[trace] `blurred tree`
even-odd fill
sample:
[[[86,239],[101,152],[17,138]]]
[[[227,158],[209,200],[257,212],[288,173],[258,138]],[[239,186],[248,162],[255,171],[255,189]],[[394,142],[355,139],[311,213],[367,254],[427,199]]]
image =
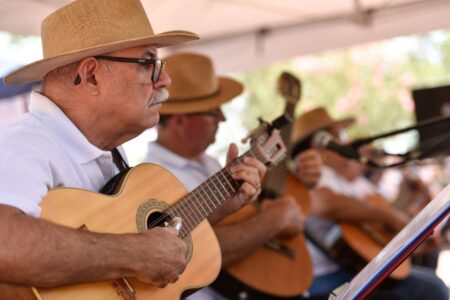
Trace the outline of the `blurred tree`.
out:
[[[353,115],[357,117],[357,124],[348,130],[351,137],[372,135],[408,125],[414,122],[414,105],[411,94],[412,88],[450,84],[450,31],[437,31],[421,36],[406,37],[360,46],[337,50],[296,58],[278,63],[259,70],[240,73],[238,77],[247,88],[247,102],[241,116],[245,127],[249,129],[254,127],[257,117],[261,116],[270,121],[281,113],[284,107],[283,100],[276,90],[276,81],[280,73],[286,70],[297,76],[302,82],[303,94],[296,111],[298,114],[318,106],[325,106],[333,116],[337,118]]]

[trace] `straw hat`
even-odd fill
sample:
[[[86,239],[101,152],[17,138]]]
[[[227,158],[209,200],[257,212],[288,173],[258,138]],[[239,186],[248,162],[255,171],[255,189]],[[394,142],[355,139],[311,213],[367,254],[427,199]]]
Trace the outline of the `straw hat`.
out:
[[[132,47],[144,45],[153,45],[161,47],[198,39],[196,34],[184,31],[169,31],[155,35],[144,9],[139,0],[78,0],[61,8],[51,14],[42,22],[41,30],[43,53],[44,58],[21,68],[7,75],[4,80],[6,84],[16,84],[40,80],[49,72],[57,68],[80,60],[86,57],[102,54]]]
[[[160,110],[160,114],[179,114],[199,112],[215,108],[241,94],[243,90],[242,84],[230,78],[224,77],[218,77],[215,73],[211,59],[203,55],[191,53],[174,54],[166,58],[166,70],[172,79],[172,83],[168,90],[170,95],[168,100],[162,106]]]
[[[317,108],[303,114],[294,121],[291,137],[292,144],[297,144],[301,142],[310,136],[315,132],[324,129],[328,129],[332,127],[336,127],[342,129],[352,124],[355,120],[353,117],[337,120],[332,119],[328,112],[323,108]]]

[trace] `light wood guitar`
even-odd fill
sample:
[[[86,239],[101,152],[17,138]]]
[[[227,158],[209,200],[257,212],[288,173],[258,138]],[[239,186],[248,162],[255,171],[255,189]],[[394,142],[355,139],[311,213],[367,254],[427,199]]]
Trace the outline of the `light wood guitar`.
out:
[[[353,223],[347,222],[335,223],[331,221],[320,218],[310,216],[310,220],[307,221],[307,236],[329,256],[346,268],[358,272],[381,251],[388,242],[394,237],[396,233],[389,231],[385,228],[372,223]],[[393,279],[403,279],[410,275],[411,267],[411,260],[407,259],[395,270],[388,276]],[[378,195],[372,195],[365,201],[370,201],[372,204],[385,207],[389,206],[386,200]]]
[[[238,190],[241,183],[232,178],[229,168],[243,160],[243,156],[252,156],[269,166],[276,164],[284,158],[286,150],[278,130],[266,123],[264,127],[264,132],[256,137],[250,150],[211,177],[187,195],[181,183],[168,170],[153,164],[142,164],[129,170],[121,181],[116,194],[110,196],[79,189],[59,188],[50,191],[41,203],[42,211],[42,218],[71,228],[114,234],[143,232],[155,226],[162,226],[176,216],[182,218],[183,224],[179,234],[189,246],[186,258],[188,262],[185,270],[176,283],[160,288],[131,278],[93,283],[73,285],[49,289],[12,289],[12,286],[0,285],[0,295],[14,295],[12,299],[72,300],[157,299],[179,299],[183,292],[193,289],[197,289],[209,284],[216,278],[221,266],[221,253],[215,234],[206,219],[213,211]]]
[[[222,280],[227,281],[237,280],[244,285],[247,292],[252,294],[257,298],[263,297],[260,293],[282,297],[288,297],[300,295],[310,286],[313,278],[312,263],[305,241],[304,235],[302,234],[289,238],[275,239],[270,241],[243,259],[227,267],[226,271],[232,277]],[[292,195],[296,198],[303,212],[308,212],[310,207],[308,190],[288,171],[287,161],[285,159],[268,172],[264,180],[263,189],[270,192],[272,196]],[[300,81],[291,74],[284,72],[280,77],[278,81],[279,90],[286,101],[285,113],[293,117],[295,108],[301,93]],[[257,205],[248,205],[223,221],[224,224],[245,220],[256,214],[258,209]],[[290,140],[291,128],[290,124],[281,130],[281,135],[287,146]],[[217,286],[222,282],[215,281],[214,286],[222,293],[225,288]]]

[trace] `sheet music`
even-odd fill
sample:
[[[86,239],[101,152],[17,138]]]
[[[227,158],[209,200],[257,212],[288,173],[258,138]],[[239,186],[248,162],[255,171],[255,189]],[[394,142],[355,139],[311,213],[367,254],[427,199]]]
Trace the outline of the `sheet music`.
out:
[[[357,299],[381,277],[386,271],[393,264],[425,234],[437,225],[438,220],[441,220],[450,213],[450,183],[415,217],[411,220],[409,224],[394,237],[374,259],[367,264],[365,268],[358,273],[349,283],[342,287],[335,293],[331,295],[329,299],[344,300],[353,299]]]

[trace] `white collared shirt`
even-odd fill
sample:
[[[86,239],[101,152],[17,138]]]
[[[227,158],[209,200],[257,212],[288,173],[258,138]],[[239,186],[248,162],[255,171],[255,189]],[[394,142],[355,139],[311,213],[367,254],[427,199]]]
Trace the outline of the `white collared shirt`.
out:
[[[163,166],[176,176],[184,186],[189,193],[191,191],[196,187],[202,183],[222,168],[219,162],[214,158],[204,153],[199,158],[199,160],[190,160],[182,157],[155,142],[150,142],[148,145],[148,149],[144,162],[154,163]]]
[[[118,171],[112,161],[112,157],[110,151],[104,151],[91,144],[87,139],[56,104],[43,95],[37,92],[33,92],[30,98],[30,112],[25,114],[21,119],[14,123],[0,129],[0,203],[13,206],[32,216],[38,217],[41,211],[39,205],[42,199],[50,189],[57,187],[71,187],[97,191]]]

